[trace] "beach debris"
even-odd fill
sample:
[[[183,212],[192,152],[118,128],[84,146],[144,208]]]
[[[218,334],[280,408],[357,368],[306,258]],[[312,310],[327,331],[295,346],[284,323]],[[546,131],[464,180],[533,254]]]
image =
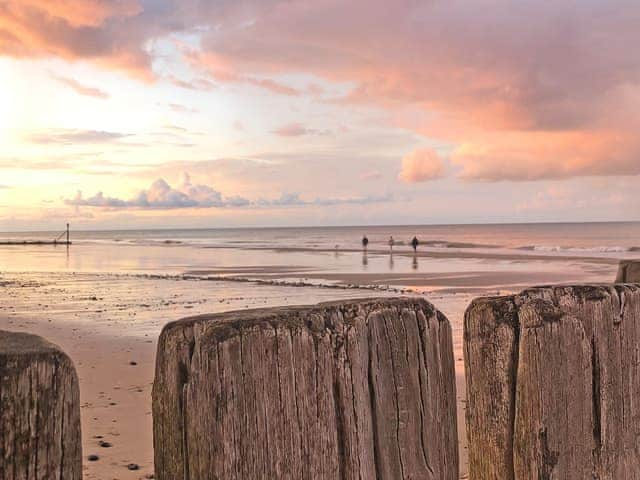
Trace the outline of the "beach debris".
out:
[[[389,298],[338,302],[308,307],[287,307],[209,315],[168,324],[160,335],[153,398],[155,474],[159,480],[182,478],[187,464],[191,478],[280,478],[283,467],[292,478],[332,479],[337,478],[365,478],[458,480],[458,442],[456,420],[455,375],[451,325],[431,304],[420,298]],[[225,449],[212,447],[211,438]],[[189,449],[184,449],[184,439],[189,438]]]
[[[137,362],[135,361],[131,361],[130,360],[129,365],[134,366],[138,365],[137,364]]]
[[[87,457],[87,459],[88,461],[93,462],[98,461],[100,457],[98,455],[92,454]]]
[[[139,465],[135,463],[131,463],[127,465],[127,469],[132,471],[139,470]]]
[[[102,440],[98,442],[98,445],[103,448],[108,448],[112,447],[112,445],[111,443],[107,441]]]

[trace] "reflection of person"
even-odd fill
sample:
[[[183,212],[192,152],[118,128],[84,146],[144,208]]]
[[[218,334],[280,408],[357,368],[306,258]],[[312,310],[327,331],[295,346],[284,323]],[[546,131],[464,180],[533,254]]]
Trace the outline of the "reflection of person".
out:
[[[393,248],[393,247],[395,243],[393,236],[390,236],[388,243],[389,243],[390,249],[392,252]]]
[[[416,236],[414,236],[411,242],[412,247],[413,247],[415,253],[417,250],[417,248],[419,244],[419,242]]]
[[[416,254],[414,253],[413,259],[412,262],[412,268],[415,270],[419,269],[418,268],[418,259]]]
[[[363,252],[362,259],[362,264],[365,268],[368,264],[368,258],[366,250]]]
[[[362,246],[365,251],[367,250],[367,248],[369,241],[366,235],[362,237]]]

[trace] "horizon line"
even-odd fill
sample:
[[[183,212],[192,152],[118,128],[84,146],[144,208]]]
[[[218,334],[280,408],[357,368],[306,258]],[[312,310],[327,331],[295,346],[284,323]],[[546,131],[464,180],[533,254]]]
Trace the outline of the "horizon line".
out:
[[[450,223],[437,223],[375,224],[327,225],[319,225],[285,226],[281,225],[271,226],[199,227],[161,227],[127,228],[81,229],[75,230],[71,227],[71,232],[87,233],[102,232],[160,231],[173,231],[177,230],[188,231],[221,230],[258,230],[281,229],[323,229],[357,228],[402,227],[447,227],[470,226],[505,226],[528,225],[579,225],[602,224],[629,224],[640,223],[640,220],[590,220],[586,221],[545,221],[501,222],[472,222]],[[60,230],[46,229],[36,229],[34,230],[2,230],[0,233],[5,234],[28,233],[41,233],[56,232]]]

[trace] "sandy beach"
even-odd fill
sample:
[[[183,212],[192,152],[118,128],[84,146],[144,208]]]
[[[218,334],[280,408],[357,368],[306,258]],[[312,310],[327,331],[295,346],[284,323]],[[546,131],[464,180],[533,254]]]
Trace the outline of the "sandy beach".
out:
[[[567,480],[640,477],[640,421],[640,387],[640,316],[640,290],[626,290],[640,260],[640,58],[631,47],[639,36],[640,1],[526,2],[211,0],[0,0],[0,330],[38,334],[67,352],[78,373],[83,453],[79,461],[78,386],[69,361],[57,348],[23,334],[2,334],[0,405],[0,480],[34,476],[94,480],[260,477],[361,478],[456,480],[459,447],[459,479],[548,478]],[[228,325],[216,313],[376,298],[385,300],[296,311],[229,313]],[[206,317],[173,326],[158,342],[166,324],[199,315]],[[152,402],[155,415],[157,469],[154,473]],[[451,324],[455,371],[452,367],[448,326],[441,312]],[[469,449],[464,417],[468,403]]]
[[[79,375],[83,453],[79,461],[78,386],[69,361],[57,348],[23,334],[2,334],[0,412],[0,479],[35,476],[98,480],[204,477],[360,477],[457,480],[452,378],[456,377],[460,477],[571,479],[640,477],[640,421],[640,393],[639,318],[640,290],[626,288],[634,278],[620,261],[640,262],[640,58],[632,47],[639,38],[640,1],[526,2],[211,0],[0,0],[0,330],[38,334],[68,353]],[[385,300],[292,312],[229,314],[229,325],[214,314],[265,307],[301,306],[375,297]],[[198,314],[206,317],[178,325],[158,342],[164,326]],[[157,463],[154,473],[152,399],[153,380]],[[451,324],[455,372],[452,368],[448,327],[440,312]],[[464,417],[467,403],[470,441],[467,449]]]
[[[464,432],[464,368],[462,360],[462,330],[464,309],[475,296],[509,293],[534,284],[555,283],[607,282],[614,278],[619,254],[600,255],[521,252],[479,249],[457,253],[451,249],[418,252],[397,251],[392,255],[379,248],[365,254],[354,249],[208,248],[170,244],[134,245],[84,243],[66,249],[46,247],[15,247],[0,249],[0,287],[4,300],[0,306],[0,329],[38,333],[62,347],[73,358],[80,378],[84,468],[86,479],[130,479],[153,478],[151,395],[157,339],[164,323],[191,315],[269,306],[309,304],[338,299],[393,295],[422,295],[448,316],[452,325],[456,367],[461,466],[461,478],[467,478]],[[130,463],[138,464],[140,470],[128,470]],[[88,455],[98,455],[98,461],[88,461]]]

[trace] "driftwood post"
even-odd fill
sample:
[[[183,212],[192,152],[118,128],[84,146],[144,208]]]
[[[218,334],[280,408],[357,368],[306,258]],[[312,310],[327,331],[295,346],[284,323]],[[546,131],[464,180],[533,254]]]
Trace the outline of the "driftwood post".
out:
[[[458,478],[455,382],[451,329],[447,318],[422,299],[375,299],[318,305],[313,307],[276,308],[198,317],[167,324],[160,337],[153,394],[154,443],[156,476],[159,480],[250,479],[263,478],[292,479],[454,480]]]
[[[0,331],[0,478],[4,480],[49,480],[53,479],[78,480],[82,479],[79,393],[77,376],[71,360],[58,347],[35,335]]]
[[[640,260],[621,260],[619,264],[616,280],[616,283],[640,283]]]
[[[516,296],[476,299],[466,311],[464,352],[466,365],[467,405],[466,415],[469,444],[470,478],[488,480],[562,479],[567,480],[597,479],[601,480],[640,479],[640,455],[637,450],[640,430],[640,288],[637,284],[606,286],[548,287],[529,289]]]

